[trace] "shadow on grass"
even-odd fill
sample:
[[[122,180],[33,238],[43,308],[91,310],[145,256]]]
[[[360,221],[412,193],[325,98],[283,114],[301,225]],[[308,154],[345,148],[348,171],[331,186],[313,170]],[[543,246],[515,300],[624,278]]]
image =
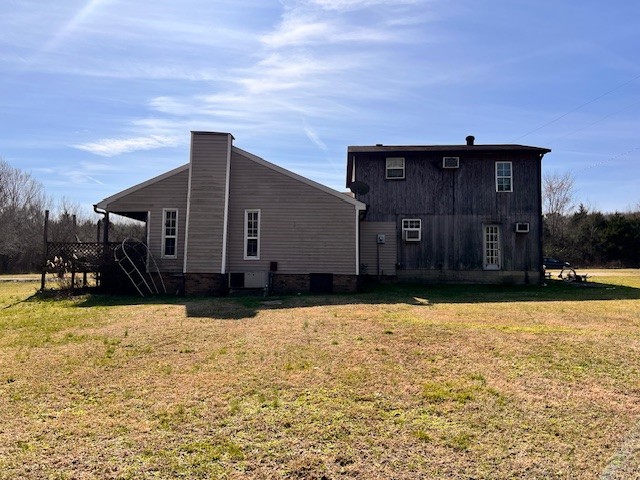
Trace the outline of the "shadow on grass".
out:
[[[594,282],[582,283],[567,283],[552,279],[544,286],[464,285],[420,285],[414,284],[368,285],[362,293],[354,294],[314,295],[258,296],[208,297],[157,296],[141,298],[136,296],[87,294],[76,298],[78,308],[135,305],[184,305],[188,317],[226,319],[245,319],[255,317],[260,310],[356,304],[402,304],[428,306],[437,304],[572,301],[640,299],[640,288]],[[45,293],[32,296],[27,301],[35,300],[42,301],[69,298],[69,295]]]

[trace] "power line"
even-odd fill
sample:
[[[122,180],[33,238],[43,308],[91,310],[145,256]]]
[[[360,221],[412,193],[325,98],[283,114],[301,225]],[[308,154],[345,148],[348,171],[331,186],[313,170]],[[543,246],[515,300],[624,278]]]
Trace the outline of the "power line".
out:
[[[640,146],[633,148],[626,151],[610,157],[606,159],[599,162],[593,163],[589,165],[576,170],[576,172],[580,172],[588,170],[592,168],[600,167],[626,156],[638,150],[640,150]]]
[[[593,103],[611,93],[631,83],[640,78],[640,74],[630,80],[623,83],[610,90],[587,102],[569,111],[546,123],[530,131],[513,140],[512,142],[516,142],[521,139],[550,125],[575,112],[583,108],[584,107]]]
[[[592,126],[604,120],[621,112],[639,104],[640,104],[640,101],[631,104],[621,109],[601,117],[593,122],[554,139],[549,142],[544,142],[549,145],[552,145],[559,140],[563,139],[567,137]]]

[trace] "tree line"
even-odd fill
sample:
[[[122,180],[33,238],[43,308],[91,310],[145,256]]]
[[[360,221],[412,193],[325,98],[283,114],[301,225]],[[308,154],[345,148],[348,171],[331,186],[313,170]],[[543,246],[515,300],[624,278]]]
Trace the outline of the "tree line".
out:
[[[543,209],[544,213],[543,230],[544,256],[562,259],[578,267],[640,268],[640,204],[628,212],[603,213],[596,210],[592,211],[583,203],[575,204],[574,179],[570,173],[561,174],[555,173],[546,176],[543,180]]]
[[[12,166],[0,157],[0,273],[16,273],[39,272],[43,263],[45,210],[51,210],[48,226],[48,241],[65,242],[95,242],[97,238],[97,215],[93,218],[83,212],[81,207],[65,198],[56,202],[47,195],[42,184],[30,174]],[[144,226],[139,223],[123,222],[111,222],[110,233],[110,241],[120,241],[128,237],[143,238]]]

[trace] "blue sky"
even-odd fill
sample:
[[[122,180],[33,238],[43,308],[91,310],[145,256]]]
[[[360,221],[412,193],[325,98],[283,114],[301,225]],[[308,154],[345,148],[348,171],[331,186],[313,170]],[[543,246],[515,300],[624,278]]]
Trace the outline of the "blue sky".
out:
[[[577,199],[600,211],[626,210],[639,204],[640,154],[640,56],[640,3],[633,1],[561,1],[328,0],[158,0],[152,1],[111,0],[1,0],[0,21],[0,156],[11,164],[33,174],[53,197],[65,197],[86,207],[121,190],[188,162],[189,130],[231,131],[238,147],[334,188],[343,190],[347,146],[373,144],[460,144],[468,134],[476,135],[476,143],[519,143],[552,148],[543,161],[544,172],[574,172]]]

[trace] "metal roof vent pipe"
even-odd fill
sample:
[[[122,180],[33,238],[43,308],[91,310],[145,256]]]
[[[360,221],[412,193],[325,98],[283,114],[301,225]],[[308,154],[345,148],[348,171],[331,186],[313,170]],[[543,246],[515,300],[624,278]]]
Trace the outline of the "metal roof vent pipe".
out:
[[[475,137],[471,135],[470,135],[466,137],[466,142],[467,146],[472,146],[474,145]]]

